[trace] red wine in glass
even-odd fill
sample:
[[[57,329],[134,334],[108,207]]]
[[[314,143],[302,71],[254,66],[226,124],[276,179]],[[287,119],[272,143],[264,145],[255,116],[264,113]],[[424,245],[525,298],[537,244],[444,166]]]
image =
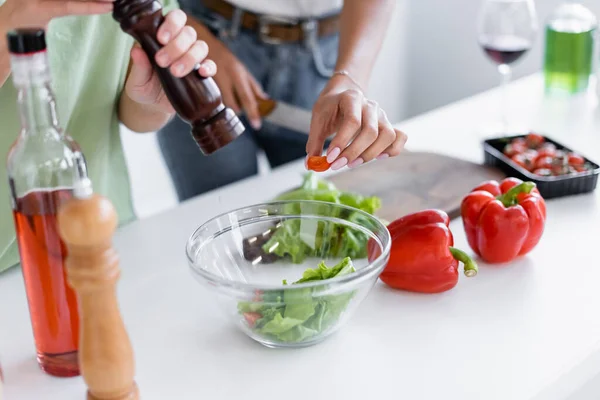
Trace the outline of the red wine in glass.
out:
[[[490,59],[500,65],[510,65],[516,61],[532,47],[531,41],[516,36],[506,35],[493,37],[485,37],[480,40],[481,45]]]

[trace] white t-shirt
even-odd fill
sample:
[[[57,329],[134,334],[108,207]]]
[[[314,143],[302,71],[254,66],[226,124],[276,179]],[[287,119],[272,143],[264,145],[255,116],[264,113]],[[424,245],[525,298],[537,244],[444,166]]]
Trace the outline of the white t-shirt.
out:
[[[294,18],[313,17],[323,16],[337,11],[341,9],[343,4],[343,0],[228,0],[229,3],[243,9],[254,13]]]

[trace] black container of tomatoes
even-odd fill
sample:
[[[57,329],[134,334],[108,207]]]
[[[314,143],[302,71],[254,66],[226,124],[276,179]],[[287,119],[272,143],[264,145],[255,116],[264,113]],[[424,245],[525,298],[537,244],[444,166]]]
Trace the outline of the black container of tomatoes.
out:
[[[546,136],[531,132],[526,134],[490,139],[484,141],[485,164],[499,169],[509,176],[516,177],[520,179],[535,182],[543,198],[553,198],[589,192],[595,190],[600,172],[600,166],[576,152]]]

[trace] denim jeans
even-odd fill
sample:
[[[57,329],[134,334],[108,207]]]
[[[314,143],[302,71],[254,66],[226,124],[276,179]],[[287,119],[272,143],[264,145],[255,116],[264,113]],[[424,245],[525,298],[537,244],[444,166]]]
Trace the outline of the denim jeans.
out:
[[[242,116],[247,131],[230,144],[209,156],[202,155],[190,134],[190,126],[176,116],[171,122],[158,132],[158,141],[166,164],[170,172],[179,200],[182,201],[220,187],[254,175],[258,173],[257,155],[259,150],[263,150],[272,168],[306,157],[305,150],[307,135],[275,126],[264,121],[259,131],[254,131]],[[339,36],[335,35],[319,38],[315,49],[302,42],[273,45],[262,42],[256,33],[240,28],[236,35],[231,34],[232,23],[202,6],[201,0],[179,0],[181,8],[187,13],[197,18],[221,39],[257,80],[271,98],[310,110],[329,77],[326,70],[333,70],[337,57]]]

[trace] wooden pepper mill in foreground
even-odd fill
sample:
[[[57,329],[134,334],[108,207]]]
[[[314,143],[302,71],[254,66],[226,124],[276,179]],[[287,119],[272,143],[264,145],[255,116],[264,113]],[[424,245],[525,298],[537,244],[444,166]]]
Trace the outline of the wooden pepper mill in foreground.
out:
[[[83,178],[74,189],[74,197],[61,208],[58,215],[58,226],[60,234],[68,250],[68,256],[66,260],[67,278],[77,295],[80,315],[79,361],[82,375],[88,387],[87,400],[137,400],[139,396],[137,385],[134,381],[134,359],[131,344],[119,311],[115,287],[120,274],[117,254],[112,247],[112,237],[117,226],[117,218],[116,213],[110,201],[94,193],[89,179]]]

